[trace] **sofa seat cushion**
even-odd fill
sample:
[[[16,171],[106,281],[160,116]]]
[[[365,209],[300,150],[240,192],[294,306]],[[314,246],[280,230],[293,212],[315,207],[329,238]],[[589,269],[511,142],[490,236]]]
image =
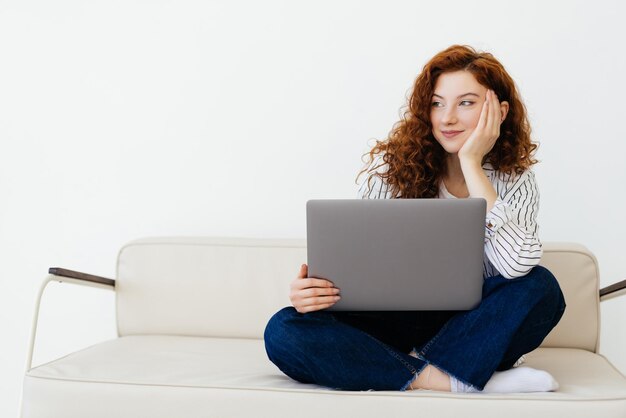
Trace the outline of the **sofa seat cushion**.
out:
[[[255,411],[267,411],[269,417],[292,416],[296,410],[299,416],[316,416],[331,411],[348,416],[357,411],[364,417],[399,416],[420,408],[427,408],[442,417],[458,416],[459,411],[480,411],[481,417],[499,417],[506,411],[507,417],[550,416],[565,414],[569,417],[621,417],[626,416],[626,379],[602,356],[581,349],[541,348],[529,354],[525,366],[549,370],[560,384],[559,392],[530,394],[454,394],[426,391],[394,392],[351,392],[331,390],[320,386],[295,382],[281,373],[267,358],[262,340],[150,335],[123,337],[101,343],[32,369],[27,373],[24,383],[24,417],[54,417],[147,416],[156,417],[179,416],[191,417],[255,415]],[[73,415],[68,415],[66,402],[71,402]]]

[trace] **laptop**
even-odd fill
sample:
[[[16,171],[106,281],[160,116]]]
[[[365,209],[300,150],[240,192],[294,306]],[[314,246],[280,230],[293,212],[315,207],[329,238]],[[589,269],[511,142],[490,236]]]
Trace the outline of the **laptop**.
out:
[[[486,202],[482,197],[461,199],[356,199],[310,200],[306,204],[308,276],[327,279],[341,289],[341,300],[327,310],[332,311],[380,311],[471,310],[481,302]]]

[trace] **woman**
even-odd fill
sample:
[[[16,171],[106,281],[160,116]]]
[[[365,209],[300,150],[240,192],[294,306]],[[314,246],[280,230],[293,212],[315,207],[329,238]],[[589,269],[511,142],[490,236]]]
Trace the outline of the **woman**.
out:
[[[463,312],[323,312],[340,299],[339,290],[328,280],[307,277],[307,266],[303,265],[292,285],[290,297],[293,307],[284,308],[271,318],[265,330],[266,351],[270,359],[287,375],[299,381],[348,390],[401,390],[422,389],[459,392],[536,392],[557,390],[559,384],[545,371],[515,366],[523,361],[523,355],[538,347],[563,314],[565,303],[557,281],[548,270],[538,265],[542,254],[536,223],[539,195],[531,166],[537,162],[532,156],[538,145],[531,143],[528,119],[514,82],[499,62],[490,53],[479,53],[467,46],[454,45],[433,57],[417,78],[403,119],[397,123],[385,141],[378,141],[369,154],[368,166],[359,174],[369,174],[359,191],[361,198],[485,198],[486,204],[483,301],[474,310]]]

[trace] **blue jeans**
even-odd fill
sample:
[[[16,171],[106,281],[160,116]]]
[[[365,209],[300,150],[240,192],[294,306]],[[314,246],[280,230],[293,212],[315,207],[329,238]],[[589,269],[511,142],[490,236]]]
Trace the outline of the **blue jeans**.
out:
[[[346,390],[406,390],[413,379],[426,365],[430,364],[481,391],[495,370],[507,370],[523,355],[538,347],[560,319],[565,309],[565,302],[558,283],[550,271],[539,265],[523,277],[508,280],[500,275],[486,278],[483,285],[483,300],[477,308],[469,311],[335,312],[319,311],[301,314],[292,307],[285,308],[276,313],[267,324],[264,335],[266,352],[270,360],[289,377],[304,383],[314,383],[332,388]],[[419,354],[416,358],[408,354],[413,348]]]

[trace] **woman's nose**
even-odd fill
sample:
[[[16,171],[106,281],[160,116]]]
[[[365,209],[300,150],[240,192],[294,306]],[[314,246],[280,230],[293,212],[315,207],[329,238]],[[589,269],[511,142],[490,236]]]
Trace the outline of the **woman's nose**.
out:
[[[442,117],[442,123],[446,124],[454,124],[456,121],[456,113],[454,107],[449,107],[444,110]]]

